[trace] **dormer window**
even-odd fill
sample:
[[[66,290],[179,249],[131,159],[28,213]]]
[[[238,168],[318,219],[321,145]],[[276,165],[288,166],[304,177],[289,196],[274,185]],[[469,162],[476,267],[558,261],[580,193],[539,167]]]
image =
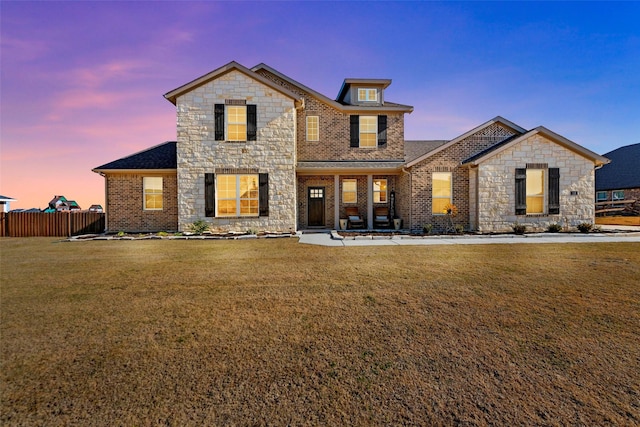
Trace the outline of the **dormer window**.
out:
[[[363,102],[377,102],[378,100],[378,90],[374,88],[359,88],[358,91],[358,101]]]

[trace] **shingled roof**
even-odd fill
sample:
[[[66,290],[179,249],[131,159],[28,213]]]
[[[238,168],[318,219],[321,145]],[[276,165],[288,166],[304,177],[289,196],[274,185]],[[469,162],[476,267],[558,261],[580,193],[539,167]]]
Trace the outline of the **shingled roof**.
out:
[[[634,188],[640,188],[640,143],[621,147],[603,155],[610,159],[610,163],[597,170],[595,175],[596,187],[596,191],[616,190]]]
[[[142,170],[177,169],[176,150],[176,141],[169,141],[120,159],[108,163],[93,169],[94,172],[114,170]]]

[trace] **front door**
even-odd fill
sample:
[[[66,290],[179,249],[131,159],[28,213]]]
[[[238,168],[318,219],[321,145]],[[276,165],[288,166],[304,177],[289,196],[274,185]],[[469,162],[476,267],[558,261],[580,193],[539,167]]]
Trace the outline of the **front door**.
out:
[[[308,187],[308,226],[312,227],[317,226],[325,226],[325,187]]]

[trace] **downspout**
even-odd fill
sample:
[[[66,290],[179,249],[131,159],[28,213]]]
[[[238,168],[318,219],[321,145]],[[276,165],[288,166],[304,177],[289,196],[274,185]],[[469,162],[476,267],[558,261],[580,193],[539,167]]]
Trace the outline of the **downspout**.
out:
[[[107,207],[108,199],[108,180],[106,174],[102,172],[97,171],[93,171],[97,173],[105,179],[104,202],[105,225],[103,232],[106,233],[108,232],[107,226],[108,222],[108,211]]]
[[[408,171],[404,165],[401,170],[402,173],[409,175],[409,188],[410,192],[409,197],[409,229],[411,232],[411,227],[413,223],[413,208],[412,197],[413,193],[412,182],[412,176],[411,172]]]

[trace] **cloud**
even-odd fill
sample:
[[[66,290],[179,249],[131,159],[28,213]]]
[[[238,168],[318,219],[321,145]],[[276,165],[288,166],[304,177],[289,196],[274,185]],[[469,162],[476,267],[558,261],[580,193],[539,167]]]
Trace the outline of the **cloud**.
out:
[[[4,34],[0,40],[0,48],[2,51],[3,60],[10,58],[14,61],[20,62],[27,61],[31,61],[41,57],[51,49],[49,42],[37,39],[22,39],[10,37]]]

